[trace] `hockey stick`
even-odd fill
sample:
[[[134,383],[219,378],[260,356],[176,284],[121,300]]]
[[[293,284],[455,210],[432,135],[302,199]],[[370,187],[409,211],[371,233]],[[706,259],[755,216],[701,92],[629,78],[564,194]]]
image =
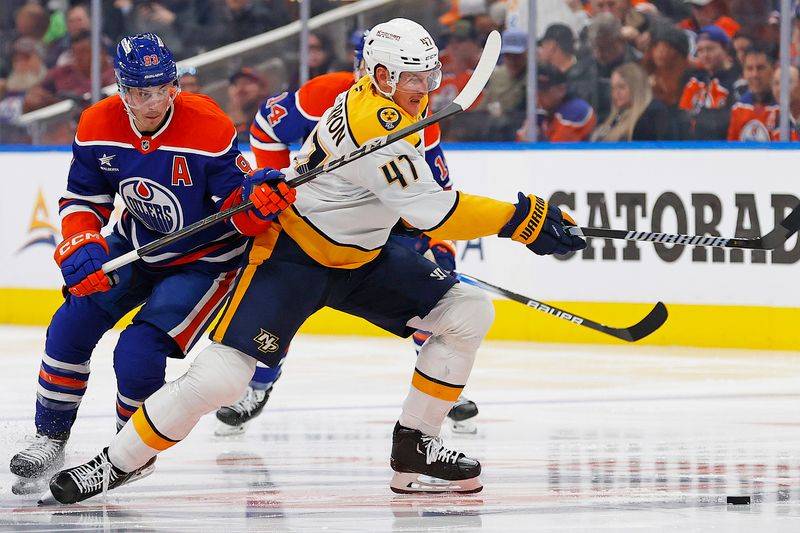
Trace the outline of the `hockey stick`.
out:
[[[385,136],[370,140],[357,149],[336,159],[331,160],[288,181],[287,185],[293,188],[312,180],[324,173],[334,170],[421,130],[432,124],[456,114],[468,108],[476,99],[488,81],[498,60],[501,45],[500,34],[493,30],[489,35],[479,61],[466,85],[453,101],[443,109],[409,126]],[[198,221],[174,233],[167,235],[139,248],[126,253],[103,264],[102,270],[107,273],[113,271],[155,251],[203,230],[210,226],[252,207],[252,202],[247,201]]]
[[[617,230],[604,228],[580,227],[569,226],[566,231],[573,236],[593,237],[671,244],[698,246],[736,248],[763,250],[773,250],[784,243],[794,233],[800,229],[800,204],[790,212],[788,216],[771,231],[765,235],[755,238],[730,238],[711,236],[692,236],[680,234],[655,233],[640,231]]]
[[[663,325],[668,316],[667,308],[662,302],[658,302],[650,312],[641,320],[632,326],[625,328],[616,328],[607,326],[558,308],[518,294],[506,289],[491,284],[466,274],[458,273],[458,278],[467,283],[510,299],[532,308],[581,326],[586,327],[628,342],[635,342],[653,333]]]

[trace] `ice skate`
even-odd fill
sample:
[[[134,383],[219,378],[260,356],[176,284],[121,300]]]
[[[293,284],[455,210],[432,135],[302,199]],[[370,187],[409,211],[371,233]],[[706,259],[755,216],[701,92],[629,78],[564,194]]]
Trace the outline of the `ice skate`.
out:
[[[453,433],[468,434],[473,434],[477,433],[476,418],[478,414],[478,407],[474,402],[463,397],[459,397],[448,413],[446,418],[447,424]]]
[[[271,386],[264,390],[257,390],[248,386],[244,394],[237,402],[230,406],[221,407],[216,413],[216,417],[219,421],[215,430],[215,435],[220,436],[229,436],[244,434],[251,421],[256,418],[262,411],[268,399],[272,388]]]
[[[100,454],[88,462],[83,464],[60,472],[52,478],[49,485],[52,496],[57,501],[63,504],[70,504],[79,502],[101,493],[105,493],[109,490],[117,487],[129,481],[136,472],[146,469],[146,465],[134,472],[126,473],[111,464],[108,455],[108,448],[104,448]]]
[[[57,438],[50,437],[38,433],[32,440],[30,445],[12,457],[10,464],[10,472],[18,477],[12,485],[12,494],[29,494],[42,491],[51,474],[58,470],[64,464],[65,450],[68,434]]]
[[[392,450],[390,464],[395,473],[390,483],[391,490],[397,493],[440,493],[444,492],[475,493],[483,489],[478,477],[481,471],[480,463],[460,452],[446,448],[440,438],[424,434],[417,430],[403,427],[398,422],[394,428]]]

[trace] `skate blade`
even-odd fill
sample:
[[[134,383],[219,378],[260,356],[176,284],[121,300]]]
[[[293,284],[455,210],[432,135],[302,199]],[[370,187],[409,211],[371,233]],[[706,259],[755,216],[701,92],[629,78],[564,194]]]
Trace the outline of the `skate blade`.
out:
[[[46,506],[61,505],[61,503],[56,500],[49,488],[45,491],[47,492],[42,493],[37,502],[37,505],[42,506]]]
[[[250,421],[248,421],[240,425],[233,426],[225,423],[219,420],[215,429],[214,434],[215,436],[224,437],[243,435],[246,431]]]
[[[141,480],[149,476],[154,472],[155,468],[155,460],[153,462],[144,466],[139,470],[132,474],[130,478],[120,485],[118,486],[124,486]]]
[[[447,421],[451,431],[458,434],[477,434],[477,426],[476,421],[472,418],[466,420],[460,421],[456,421],[448,418]]]
[[[395,472],[390,484],[390,488],[393,492],[401,494],[438,493],[455,493],[468,494],[480,492],[483,486],[478,477],[460,480],[446,480],[415,473],[407,473]]]

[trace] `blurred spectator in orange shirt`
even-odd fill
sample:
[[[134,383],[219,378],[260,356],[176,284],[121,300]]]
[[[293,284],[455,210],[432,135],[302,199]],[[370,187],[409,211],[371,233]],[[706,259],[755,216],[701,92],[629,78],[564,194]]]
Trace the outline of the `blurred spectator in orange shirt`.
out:
[[[670,108],[677,108],[684,87],[689,80],[689,38],[684,31],[672,26],[662,26],[653,32],[651,46],[643,64],[646,70],[651,76],[651,82],[654,98],[663,102]]]
[[[716,25],[725,31],[729,38],[733,38],[741,29],[741,25],[735,20],[728,16],[728,8],[725,0],[685,0],[691,9],[691,16],[681,21],[678,25],[679,28],[697,33],[702,27],[710,25]]]
[[[744,75],[749,89],[731,109],[731,116],[728,134],[728,140],[755,141],[770,141],[778,136],[778,120],[779,106],[772,91],[772,82],[775,69],[775,59],[768,48],[756,45],[745,51],[744,66]]]
[[[689,138],[701,140],[726,140],[729,123],[731,106],[741,95],[735,93],[735,85],[740,76],[739,70],[735,67],[730,54],[730,39],[722,29],[714,25],[702,27],[698,35],[696,46],[696,56],[702,68],[691,71],[691,77],[684,87],[678,107],[688,113],[690,120]]]
[[[540,65],[537,74],[537,121],[541,140],[551,142],[571,142],[587,140],[596,123],[596,117],[590,105],[585,101],[570,95],[567,88],[566,77],[561,71],[550,65]]]

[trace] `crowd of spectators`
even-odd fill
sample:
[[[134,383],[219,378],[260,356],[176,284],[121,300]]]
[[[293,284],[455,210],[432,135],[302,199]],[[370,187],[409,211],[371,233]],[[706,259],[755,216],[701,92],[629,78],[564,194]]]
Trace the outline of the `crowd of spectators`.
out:
[[[770,0],[562,0],[569,8],[567,15],[551,22],[537,42],[537,131],[539,140],[556,142],[658,140],[779,140],[779,72],[778,66],[780,1]],[[480,102],[464,114],[454,117],[443,128],[445,141],[518,141],[530,138],[526,117],[528,35],[504,24],[504,16],[494,16],[506,7],[503,0],[462,0],[441,20],[445,27],[442,37],[446,78],[457,79],[466,72],[454,58],[460,57],[464,38],[475,40],[473,55],[480,52],[483,37],[477,28],[485,26],[485,17],[492,18],[502,33],[501,61],[492,76]],[[800,104],[797,77],[800,60],[800,8],[794,3],[791,47],[790,138],[797,141]]]
[[[540,141],[723,140],[777,140],[779,136],[778,0],[545,0],[562,8],[537,40],[537,132]],[[8,128],[23,114],[66,98],[80,103],[74,119],[89,101],[91,56],[89,0],[3,0],[0,12],[0,142],[27,142],[25,128]],[[430,28],[440,47],[443,75],[441,87],[429,98],[433,113],[449,103],[468,81],[490,31],[502,32],[501,58],[483,94],[471,109],[448,120],[441,127],[446,141],[523,141],[528,139],[527,106],[528,34],[507,24],[514,1],[506,0],[432,0],[439,14],[439,28]],[[297,18],[297,2],[290,0],[103,0],[103,27],[102,85],[114,83],[111,55],[115,43],[124,35],[152,30],[160,35],[179,60],[286,24]],[[226,90],[214,94],[239,128],[243,142],[258,105],[266,96],[299,86],[298,69],[289,69],[277,83],[257,67],[231,63]],[[346,42],[351,51],[359,33],[337,35],[344,27],[310,34],[308,56],[310,77],[351,68],[352,57],[337,58],[338,43]],[[800,64],[800,8],[794,7],[791,55],[791,139],[799,139],[795,118],[800,119],[800,91],[797,68]],[[179,73],[183,90],[203,93],[203,81],[221,84],[223,80],[202,80],[195,69],[185,68]],[[326,0],[311,0],[312,15],[339,4]]]
[[[0,143],[30,143],[29,131],[16,125],[20,115],[68,98],[78,104],[74,113],[72,128],[67,127],[58,133],[48,132],[44,142],[68,142],[80,113],[89,103],[91,88],[91,59],[90,32],[92,23],[90,0],[1,0],[0,5]],[[158,34],[179,60],[285,25],[298,18],[298,2],[291,0],[102,0],[102,86],[115,82],[111,60],[115,44],[125,35],[150,31]],[[312,72],[318,74],[339,66],[332,55],[332,48],[325,35],[313,35],[309,57],[313,61]],[[325,0],[311,0],[312,16],[341,4]],[[232,114],[248,107],[242,101],[244,89],[240,88],[231,95]],[[259,95],[270,90],[264,86]]]

